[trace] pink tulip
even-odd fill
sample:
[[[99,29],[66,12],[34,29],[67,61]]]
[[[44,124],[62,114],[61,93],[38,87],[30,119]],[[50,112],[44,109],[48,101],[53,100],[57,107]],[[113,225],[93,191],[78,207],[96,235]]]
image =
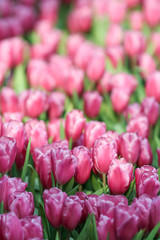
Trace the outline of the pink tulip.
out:
[[[93,164],[90,152],[89,151],[86,147],[81,146],[73,148],[72,153],[77,159],[77,165],[75,173],[75,181],[79,183],[79,184],[83,184],[89,179],[91,171]]]
[[[78,140],[78,139],[81,135],[85,125],[85,119],[83,115],[83,112],[79,110],[73,109],[75,110],[73,110],[67,114],[66,118],[65,127],[65,132],[67,139],[72,139],[74,141]]]
[[[127,162],[134,164],[137,162],[140,152],[141,143],[140,139],[137,135],[136,133],[124,133],[120,135],[119,151],[121,156],[127,160]]]
[[[26,150],[27,146],[24,146],[24,147],[21,153],[16,155],[15,163],[17,167],[18,170],[22,169],[22,168],[24,165],[26,154]]]
[[[127,132],[137,132],[138,136],[140,136],[144,138],[147,138],[149,135],[149,123],[147,117],[142,115],[143,116],[137,116],[129,121],[127,128]]]
[[[0,109],[2,113],[7,112],[17,112],[19,107],[18,106],[18,99],[15,92],[10,88],[6,87],[5,87],[1,90],[0,97]]]
[[[160,72],[156,71],[157,72],[152,73],[148,78],[146,85],[146,95],[149,97],[154,97],[156,101],[160,103]]]
[[[99,220],[97,224],[97,229],[98,239],[101,240],[107,239],[108,235],[110,240],[116,240],[116,238],[114,230],[114,219],[112,219],[102,214],[101,213]]]
[[[45,190],[43,194],[44,203],[45,211],[47,218],[51,225],[55,228],[59,228],[62,224],[62,211],[65,200],[67,198],[67,194],[66,193],[61,191],[60,189],[56,188],[50,188],[49,190]]]
[[[52,120],[55,118],[57,118],[61,116],[64,110],[65,101],[65,97],[64,93],[58,92],[55,92],[51,93],[48,100],[49,106],[49,119]]]
[[[84,93],[84,110],[87,116],[91,118],[93,118],[97,116],[99,115],[97,114],[99,114],[102,101],[102,96],[96,91],[88,91]]]
[[[160,33],[158,32],[153,32],[151,36],[151,44],[152,44],[154,48],[153,51],[154,49],[154,53],[159,59],[160,55],[160,43],[159,45],[160,41]]]
[[[110,165],[108,173],[108,185],[112,194],[124,194],[128,189],[132,180],[133,170],[133,165],[129,163],[125,163],[125,161],[118,160],[114,160],[112,164]],[[116,182],[115,180],[116,178]]]
[[[120,45],[123,39],[123,31],[121,27],[119,26],[121,25],[116,24],[112,24],[109,28],[108,32],[107,30],[106,39],[106,46],[112,46],[110,47],[118,46]]]
[[[69,35],[67,42],[67,51],[68,55],[72,58],[70,59],[74,59],[76,53],[79,47],[84,41],[84,39],[82,35],[78,34],[72,34],[74,35]]]
[[[143,138],[145,139],[141,139],[141,143],[140,152],[138,160],[138,162],[137,162],[139,167],[141,167],[145,165],[150,165],[152,164],[153,156],[151,147],[149,142],[147,138]]]
[[[142,102],[142,110],[144,114],[145,114],[149,121],[149,124],[153,125],[157,122],[159,115],[159,105],[153,97],[146,97]]]
[[[150,214],[150,226],[152,230],[160,221],[160,210],[159,206],[160,202],[160,197],[158,196],[154,198],[151,205]],[[158,236],[160,233],[160,229],[158,232]]]
[[[1,87],[4,81],[5,75],[7,71],[7,65],[4,61],[0,61],[0,85]]]
[[[3,124],[1,114],[0,116],[0,138],[1,136],[2,126]]]
[[[142,1],[140,0],[125,0],[126,3],[128,7],[132,7],[131,8],[136,6]]]
[[[130,17],[130,21],[131,29],[138,31],[140,31],[142,29],[144,21],[144,17],[142,12],[140,11],[135,11],[131,13]]]
[[[93,147],[95,140],[97,139],[105,133],[106,129],[106,124],[103,122],[93,121],[89,121],[91,122],[86,123],[84,131],[84,146],[85,146],[90,149],[92,147]]]
[[[98,84],[98,91],[102,94],[106,92],[108,93],[111,89],[111,75],[112,77],[111,73],[107,72],[105,72],[103,76],[100,80]]]
[[[122,46],[115,46],[113,47],[108,47],[106,50],[106,54],[109,60],[114,68],[118,68],[117,67],[119,63],[123,63],[124,59],[124,50]]]
[[[150,25],[149,26],[153,27],[160,23],[160,5],[159,1],[155,0],[147,0],[147,1],[145,0],[144,3],[144,14],[146,22]]]
[[[22,181],[20,178],[9,178],[8,176],[4,175],[0,180],[0,202],[3,201],[4,205],[4,209],[7,210],[8,208],[8,201],[9,195],[15,192],[16,191],[25,191],[26,188],[28,184],[23,182]]]
[[[58,17],[59,3],[60,2],[53,0],[55,1],[49,0],[45,0],[47,1],[42,1],[40,4],[40,19],[46,20],[51,23],[53,24],[57,22]]]
[[[150,55],[146,53],[144,53],[140,55],[138,59],[138,66],[140,67],[141,71],[141,75],[142,75],[144,79],[148,79],[146,78],[152,73],[156,71],[156,63],[153,57]]]
[[[54,119],[49,122],[48,123],[47,127],[48,131],[48,138],[52,139],[53,143],[55,141],[59,141],[60,139],[60,127],[62,123],[63,128],[65,127],[65,123],[64,119],[60,119],[56,118]]]
[[[109,1],[108,4],[108,13],[109,19],[112,21],[110,22],[118,23],[122,22],[124,20],[126,12],[126,4],[122,1],[112,0],[114,1]]]
[[[124,111],[128,105],[129,104],[130,96],[128,92],[122,89],[114,88],[111,94],[111,100],[113,108],[117,113],[120,113]]]
[[[98,207],[97,209],[98,205],[97,207],[97,201],[99,196],[94,194],[90,195],[87,195],[87,198],[85,198],[84,203],[84,208],[86,209],[86,213],[87,215],[90,214],[90,215],[94,213],[96,220],[99,218]]]
[[[160,167],[160,148],[157,148],[157,152],[158,160],[158,164]]]
[[[120,136],[118,132],[112,131],[108,130],[110,131],[106,131],[106,133],[104,133],[101,137],[105,138],[107,141],[107,142],[116,141],[117,145],[117,150],[119,148],[120,140]]]
[[[21,112],[16,112],[12,113],[8,112],[6,112],[3,114],[4,120],[4,122],[9,122],[11,120],[15,120],[21,122],[22,122],[23,117],[23,113]]]
[[[131,119],[141,114],[142,110],[142,106],[136,102],[137,103],[133,103],[127,106],[127,107],[123,113],[124,116],[127,122]]]

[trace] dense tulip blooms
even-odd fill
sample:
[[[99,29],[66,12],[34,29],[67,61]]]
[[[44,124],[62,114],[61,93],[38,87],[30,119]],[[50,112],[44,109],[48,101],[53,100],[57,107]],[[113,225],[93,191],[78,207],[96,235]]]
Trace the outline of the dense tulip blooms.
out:
[[[98,219],[99,215],[97,205],[97,200],[99,196],[94,194],[90,194],[92,195],[87,195],[87,198],[85,198],[84,203],[84,207],[86,210],[87,215],[90,214],[90,215],[94,213],[96,220]]]
[[[50,23],[53,24],[57,22],[58,14],[59,6],[59,2],[57,1],[48,0],[40,2],[40,18],[41,20],[45,20]]]
[[[109,29],[106,35],[106,45],[109,46],[117,46],[121,44],[123,37],[123,32],[121,27],[119,26],[121,25],[116,24],[112,24],[109,28]]]
[[[67,40],[67,52],[69,56],[73,59],[74,59],[77,49],[78,49],[82,42],[84,42],[84,37],[82,35],[78,34],[72,34],[74,35],[69,35],[68,39]]]
[[[137,132],[138,136],[140,136],[144,138],[147,138],[149,135],[149,122],[147,118],[148,117],[141,115],[143,116],[137,116],[129,121],[127,128],[127,132]]]
[[[129,206],[118,205],[115,209],[115,218],[114,216],[115,229],[116,235],[119,240],[132,240],[134,236],[138,231],[138,223],[139,219],[137,215],[136,215],[134,210]]]
[[[7,172],[11,169],[15,159],[17,151],[16,140],[14,138],[3,136],[4,137],[0,137],[0,173],[4,173],[3,174]]]
[[[71,150],[64,148],[53,148],[51,152],[52,162],[53,175],[54,175],[56,181],[58,181],[58,183],[63,185],[67,183],[74,175],[76,170],[77,162],[77,158],[72,154]]]
[[[15,213],[18,218],[23,218],[28,216],[33,215],[34,211],[34,201],[33,194],[31,192],[21,191],[17,191],[9,195],[8,204],[8,206],[9,210]]]
[[[144,21],[144,17],[142,12],[140,11],[135,11],[131,13],[130,17],[130,21],[131,29],[138,31],[140,31],[142,29]]]
[[[0,239],[3,240],[24,240],[23,226],[22,228],[21,223],[21,222],[13,212],[11,212],[4,214],[0,215]]]
[[[154,97],[156,100],[157,101],[160,103],[160,72],[157,71],[157,72],[152,73],[148,78],[146,85],[146,95],[150,97]]]
[[[140,152],[138,160],[138,162],[137,162],[139,167],[143,166],[144,165],[150,165],[152,164],[153,156],[151,147],[149,142],[147,138],[143,138],[145,139],[141,139],[141,143]]]
[[[103,174],[107,174],[111,161],[117,157],[117,145],[116,141],[107,141],[105,138],[101,137],[94,142],[93,153],[93,158],[94,166],[99,173]]]
[[[160,167],[160,148],[157,148],[157,152],[158,160],[158,164]]]
[[[17,148],[17,153],[21,153],[24,147],[25,140],[25,136],[24,127],[23,123],[18,121],[12,120],[8,122],[3,124],[2,129],[2,136],[5,136],[13,138],[16,140]]]
[[[155,71],[156,71],[156,63],[153,57],[147,53],[144,53],[140,55],[138,59],[138,66],[139,66],[141,70],[141,74],[146,80],[148,76]]]
[[[47,126],[48,134],[48,138],[52,140],[53,141],[59,141],[60,139],[60,129],[61,123],[64,128],[65,126],[65,120],[63,119],[56,118],[54,119],[49,122],[48,122]]]
[[[104,137],[108,142],[113,141],[115,140],[117,144],[117,150],[119,148],[120,138],[120,136],[118,132],[112,131],[108,131],[101,136],[102,137]]]
[[[97,229],[98,239],[101,240],[107,239],[108,235],[110,240],[116,240],[116,238],[114,228],[114,219],[112,219],[102,214],[101,214],[97,225]]]
[[[108,59],[111,63],[114,68],[118,68],[117,67],[119,63],[123,63],[124,59],[124,50],[122,46],[115,46],[113,47],[108,47],[106,50],[106,54],[108,58]]]
[[[146,47],[146,40],[144,36],[141,32],[137,31],[127,31],[125,34],[124,41],[124,45],[126,53],[131,57],[135,57],[144,52]]]
[[[156,197],[155,197],[152,202],[150,212],[150,225],[151,229],[155,227],[160,221],[160,207],[159,209],[160,201],[160,196]],[[158,232],[160,235],[160,230]]]
[[[98,84],[98,91],[102,94],[106,92],[109,92],[111,89],[111,75],[112,77],[111,73],[107,72],[105,72],[103,76],[100,80]]]
[[[7,112],[17,112],[18,110],[18,97],[17,97],[15,92],[10,88],[6,87],[3,87],[2,91],[1,89],[0,98],[0,109],[2,113]]]
[[[7,210],[8,208],[8,199],[9,195],[15,192],[16,191],[25,191],[26,188],[28,184],[23,182],[22,181],[20,178],[9,178],[8,176],[4,175],[0,180],[0,202],[3,201],[4,205],[4,209]]]
[[[65,97],[64,93],[58,92],[54,92],[50,94],[49,97],[48,101],[49,105],[49,119],[51,120],[55,118],[57,118],[61,116],[64,110],[65,101]]]
[[[111,94],[111,100],[113,108],[117,113],[120,113],[124,111],[129,103],[130,97],[129,93],[126,91],[122,89],[114,88]]]
[[[71,196],[66,198],[63,206],[62,215],[62,225],[67,229],[71,231],[72,230],[76,228],[76,227],[79,223],[82,215],[82,210],[81,200],[76,196]]]
[[[78,139],[81,135],[85,125],[85,119],[83,115],[83,112],[79,110],[73,109],[75,110],[73,110],[67,114],[66,118],[65,127],[65,132],[67,139],[72,139],[74,141],[78,140]]]
[[[30,138],[31,138],[31,152],[33,152],[33,151],[36,147],[40,147],[47,144],[48,143],[48,139],[46,127],[44,121],[39,121],[35,119],[27,121],[25,125],[26,139],[28,143]]]
[[[79,184],[83,184],[89,179],[91,171],[93,164],[90,152],[89,151],[86,147],[82,146],[78,146],[80,147],[75,147],[72,151],[73,155],[77,158],[77,165],[75,173],[75,181],[79,183]]]
[[[21,112],[16,112],[12,113],[8,112],[6,112],[3,114],[4,120],[4,122],[9,122],[11,120],[15,120],[21,122],[22,122],[23,117],[23,113]]]
[[[41,217],[35,215],[33,216],[29,216],[22,219],[21,220],[21,225],[23,228],[24,236],[24,240],[32,239],[36,239],[41,240],[43,239],[43,231]]]
[[[155,0],[144,0],[144,16],[147,23],[152,27],[156,26],[160,21],[160,5],[159,1]]]
[[[133,170],[133,165],[129,163],[126,163],[120,159],[121,160],[114,160],[110,166],[109,168],[108,175],[108,185],[112,194],[123,194],[127,191],[132,180]]]
[[[141,144],[140,138],[138,137],[136,133],[124,133],[120,135],[119,149],[120,155],[127,160],[127,162],[134,164],[137,162],[139,156]]]
[[[140,196],[144,194],[148,194],[149,196],[153,197],[157,195],[160,189],[160,184],[157,172],[157,170],[153,167],[145,165],[146,166],[140,167],[142,168],[137,168],[135,171],[136,189],[137,196]]]
[[[84,144],[87,148],[91,149],[89,148],[93,147],[95,140],[99,137],[106,132],[106,124],[103,122],[93,121],[89,121],[91,122],[86,123],[84,133]]]
[[[136,103],[133,103],[129,105],[128,106],[123,113],[124,116],[127,122],[132,118],[133,118],[141,114],[142,110],[142,106],[140,104]]]
[[[125,17],[126,11],[126,5],[122,0],[121,2],[116,0],[112,0],[114,1],[109,1],[108,4],[108,12],[109,20],[110,18],[111,22],[118,23],[122,22]]]
[[[99,114],[102,101],[102,96],[96,91],[88,91],[84,93],[84,110],[87,116],[91,118],[93,118],[97,116],[99,115],[97,114]]]
[[[157,122],[159,115],[159,105],[153,97],[146,97],[142,102],[142,111],[147,117],[149,121],[149,124],[153,125]]]
[[[45,190],[43,194],[44,203],[45,211],[47,218],[50,223],[53,227],[58,228],[62,225],[62,211],[64,202],[67,197],[67,195],[66,193],[61,191],[60,189],[56,188],[50,188],[49,190]]]

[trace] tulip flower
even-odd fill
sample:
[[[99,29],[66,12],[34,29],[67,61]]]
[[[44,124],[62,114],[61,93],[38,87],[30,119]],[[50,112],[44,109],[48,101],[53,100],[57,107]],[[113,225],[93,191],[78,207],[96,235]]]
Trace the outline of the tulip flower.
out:
[[[18,103],[18,97],[17,97],[15,92],[10,88],[9,87],[5,87],[1,90],[0,97],[0,109],[2,113],[9,112],[17,112],[19,108]]]
[[[89,121],[91,122],[86,123],[84,133],[84,144],[86,147],[90,149],[92,147],[93,147],[95,140],[103,134],[104,134],[106,130],[106,126],[104,122],[93,121]]]
[[[98,87],[98,91],[102,94],[102,93],[106,92],[108,93],[111,89],[111,77],[112,77],[111,73],[107,72],[106,71],[100,80],[97,87]]]
[[[67,194],[66,193],[61,191],[60,189],[56,188],[50,188],[49,190],[45,190],[43,194],[44,203],[45,211],[47,218],[50,223],[53,227],[58,228],[62,225],[62,211],[65,199],[67,198]]]
[[[160,221],[160,210],[159,206],[160,202],[160,197],[158,196],[154,198],[151,205],[150,214],[150,226],[152,230]],[[160,233],[160,229],[158,232],[158,236]]]
[[[146,95],[149,97],[154,97],[157,102],[160,103],[160,72],[157,71],[153,73],[148,77],[146,85]]]
[[[34,201],[33,194],[31,192],[21,191],[16,191],[10,195],[9,194],[8,205],[9,210],[15,213],[18,218],[23,218],[28,216],[33,215],[34,211]]]
[[[63,93],[59,92],[55,92],[51,93],[48,100],[49,104],[49,119],[51,120],[55,118],[57,118],[61,116],[64,110],[65,100],[65,95]]]
[[[160,167],[160,148],[157,148],[157,152],[158,160],[158,164]]]
[[[160,39],[160,33],[158,32],[153,32],[151,36],[151,44],[153,45],[154,49],[154,53],[159,59],[160,53],[160,47],[159,43]]]
[[[77,147],[73,148],[72,153],[77,159],[77,165],[74,178],[76,179],[74,180],[80,184],[83,184],[89,179],[91,171],[93,164],[90,152],[89,151],[86,147],[82,146]]]
[[[129,103],[130,97],[130,96],[127,91],[121,89],[115,88],[114,88],[111,94],[111,100],[113,108],[117,113],[120,113],[124,111]]]
[[[109,60],[114,68],[117,68],[119,63],[123,63],[124,61],[124,50],[122,46],[117,46],[113,47],[108,47],[106,50],[106,54]]]
[[[4,122],[9,122],[11,120],[15,120],[21,122],[22,122],[23,117],[23,113],[21,112],[16,112],[12,113],[8,112],[6,112],[3,114],[4,120]]]
[[[1,136],[1,132],[3,123],[2,120],[1,115],[0,118],[0,138]]]
[[[142,110],[142,108],[140,104],[136,103],[131,103],[133,104],[128,105],[124,112],[123,113],[124,116],[127,122],[132,118],[133,118],[141,114]]]
[[[125,17],[126,11],[126,4],[124,2],[120,2],[116,0],[112,0],[114,1],[108,2],[108,15],[111,22],[118,23],[122,22]]]
[[[0,73],[1,71],[0,76],[0,85],[1,87],[4,81],[5,76],[7,69],[7,65],[4,61],[0,61]]]
[[[16,140],[14,138],[8,137],[3,137],[5,136],[1,137],[0,138],[0,173],[4,173],[3,174],[7,172],[11,169],[15,159],[17,151]]]
[[[138,31],[140,31],[142,29],[144,22],[144,17],[142,12],[140,11],[133,11],[132,13],[131,11],[130,18],[130,23],[131,29]]]
[[[71,36],[70,34],[67,40],[67,52],[69,56],[73,59],[74,59],[76,52],[81,44],[84,42],[84,39],[82,35],[78,34],[72,34]]]
[[[83,112],[75,109],[73,110],[67,114],[66,118],[65,127],[65,132],[67,139],[72,139],[74,141],[78,140],[78,139],[82,133],[83,130],[85,125],[85,119],[83,115]]]
[[[139,167],[141,167],[145,165],[150,165],[152,164],[153,156],[151,147],[149,142],[147,138],[143,138],[145,139],[141,139],[141,144],[140,151],[139,155],[138,162],[137,162]]]
[[[123,37],[123,31],[121,27],[119,26],[121,25],[116,24],[112,24],[109,28],[107,33],[106,36],[105,42],[106,40],[106,46],[110,46],[112,47],[120,45],[122,41]]]
[[[3,201],[4,205],[4,209],[7,210],[8,208],[8,201],[9,195],[15,192],[16,191],[25,191],[26,188],[28,184],[27,183],[23,183],[21,179],[19,178],[9,178],[8,176],[4,175],[0,180],[0,202]]]
[[[149,122],[147,117],[142,115],[143,116],[137,116],[129,121],[127,128],[127,132],[137,132],[138,136],[141,136],[143,138],[147,138],[149,135]]]
[[[108,175],[108,185],[112,194],[123,194],[127,191],[132,180],[133,170],[133,165],[129,163],[125,163],[125,161],[122,161],[121,163],[121,159],[119,160],[114,160],[110,166],[109,168]]]
[[[3,240],[22,240],[24,239],[24,235],[23,228],[21,225],[21,222],[13,212],[11,212],[4,214],[0,215],[0,238]]]
[[[116,240],[116,238],[114,228],[114,219],[112,219],[102,214],[101,214],[97,225],[97,229],[98,239],[101,240],[107,239],[108,235],[110,240]]]
[[[147,0],[147,1],[145,0],[144,3],[144,16],[146,21],[149,25],[149,26],[153,27],[157,25],[158,23],[159,25],[160,19],[160,14],[159,16],[160,12],[160,6],[159,1],[153,0]]]
[[[141,142],[139,138],[136,133],[124,133],[122,134],[121,134],[119,146],[119,151],[122,157],[126,159],[129,162],[133,164],[135,164],[137,161],[139,156],[140,150]]]
[[[141,70],[141,74],[145,80],[146,79],[147,79],[148,76],[155,71],[156,71],[156,63],[153,57],[150,55],[146,53],[144,53],[140,55],[138,59],[138,66],[139,66]]]
[[[142,112],[145,114],[149,121],[149,124],[153,125],[157,122],[159,115],[159,105],[153,97],[146,97],[142,102]]]
[[[41,217],[35,215],[33,216],[29,216],[22,219],[21,220],[21,225],[23,229],[24,235],[24,240],[33,239],[37,239],[42,240],[43,238],[43,233],[42,222]]]
[[[60,127],[62,123],[63,127],[65,126],[65,121],[64,119],[60,119],[56,118],[54,119],[49,122],[48,122],[47,126],[48,134],[48,138],[51,139],[53,140],[51,141],[59,141],[60,139]]]
[[[96,220],[100,217],[99,216],[97,205],[97,200],[99,196],[94,194],[90,195],[87,195],[87,197],[84,201],[84,208],[86,209],[86,213],[87,215],[90,214],[90,215],[94,213]]]
[[[91,118],[93,118],[97,116],[99,115],[97,114],[99,114],[102,101],[102,96],[96,91],[88,91],[84,93],[84,110],[87,116]]]

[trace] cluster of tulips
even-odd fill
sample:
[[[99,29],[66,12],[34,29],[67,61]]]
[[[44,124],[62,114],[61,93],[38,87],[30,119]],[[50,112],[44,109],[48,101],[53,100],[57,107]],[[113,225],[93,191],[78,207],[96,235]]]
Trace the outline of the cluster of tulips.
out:
[[[0,0],[0,159],[0,240],[30,240],[55,239],[126,240],[157,239],[160,235],[160,128],[160,26],[160,0],[14,0]]]

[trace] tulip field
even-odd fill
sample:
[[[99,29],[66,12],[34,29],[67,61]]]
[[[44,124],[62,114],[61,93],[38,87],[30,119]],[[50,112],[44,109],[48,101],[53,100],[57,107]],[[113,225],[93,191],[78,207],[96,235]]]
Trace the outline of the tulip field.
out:
[[[160,55],[160,0],[0,0],[0,240],[151,240],[155,239],[160,240]]]

